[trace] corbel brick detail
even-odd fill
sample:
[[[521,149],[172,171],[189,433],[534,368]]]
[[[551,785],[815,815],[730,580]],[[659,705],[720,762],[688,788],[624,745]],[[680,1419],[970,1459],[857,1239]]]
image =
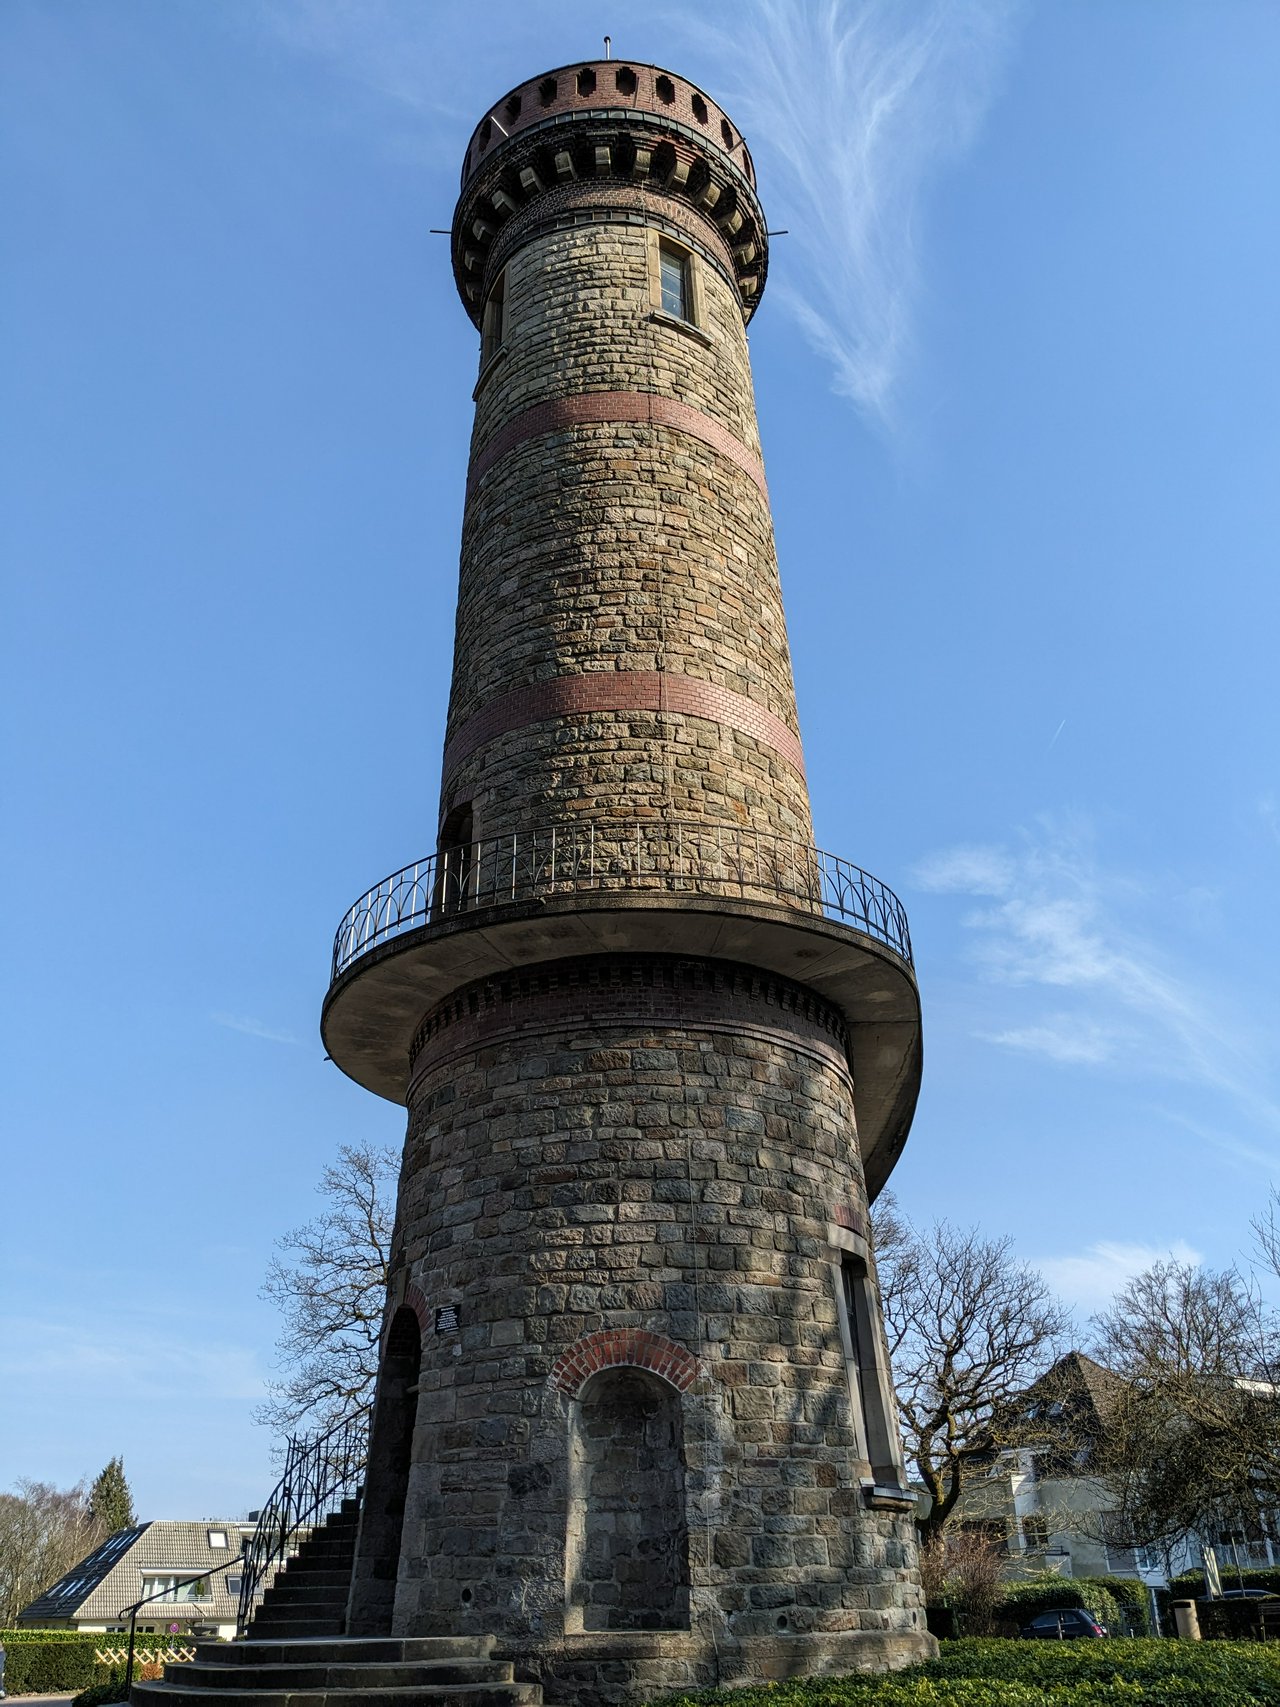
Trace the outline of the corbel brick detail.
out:
[[[472,456],[468,477],[469,493],[489,468],[518,445],[531,438],[582,425],[640,422],[670,428],[695,438],[734,464],[754,482],[767,502],[767,486],[762,461],[729,430],[702,411],[677,400],[645,392],[603,391],[581,393],[538,403],[507,422]]]
[[[698,1373],[698,1362],[688,1350],[659,1334],[640,1330],[601,1330],[581,1338],[557,1358],[550,1374],[558,1389],[572,1399],[578,1398],[585,1383],[595,1372],[614,1367],[633,1367],[652,1372],[682,1393],[692,1384]]]
[[[496,737],[550,718],[600,712],[648,711],[700,717],[727,726],[773,750],[804,778],[804,760],[800,738],[775,714],[752,699],[711,682],[665,671],[598,671],[564,675],[497,695],[456,729],[445,747],[442,770],[445,783],[459,764]]]

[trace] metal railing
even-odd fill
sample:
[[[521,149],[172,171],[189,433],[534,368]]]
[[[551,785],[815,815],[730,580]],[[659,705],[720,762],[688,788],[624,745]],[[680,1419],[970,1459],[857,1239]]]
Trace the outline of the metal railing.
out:
[[[891,949],[910,965],[912,957],[906,913],[900,901],[883,883],[853,864],[801,842],[734,826],[658,819],[549,827],[484,839],[429,856],[385,878],[350,907],[336,932],[331,973],[336,978],[369,951],[409,930],[478,909],[563,894],[632,890],[768,900],[848,924]]]
[[[158,1602],[175,1603],[179,1590],[239,1567],[242,1561],[238,1556],[232,1558],[206,1571],[179,1578],[167,1583],[166,1587],[125,1607],[118,1616],[122,1618],[127,1615],[129,1619],[129,1632],[124,1686],[127,1694],[132,1684],[135,1659],[137,1614],[142,1607]],[[204,1597],[197,1595],[192,1599],[199,1599]]]
[[[243,1639],[266,1586],[265,1578],[296,1552],[301,1540],[335,1510],[344,1498],[358,1496],[367,1460],[371,1406],[366,1406],[316,1437],[288,1439],[284,1472],[258,1516],[255,1532],[239,1563],[243,1568],[236,1634]]]

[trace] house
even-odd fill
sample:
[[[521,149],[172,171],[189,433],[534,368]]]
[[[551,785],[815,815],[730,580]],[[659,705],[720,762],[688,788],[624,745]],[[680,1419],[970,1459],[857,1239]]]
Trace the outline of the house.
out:
[[[158,1593],[162,1596],[139,1610],[136,1629],[144,1633],[234,1637],[242,1577],[238,1562],[253,1533],[253,1526],[236,1521],[209,1520],[197,1522],[154,1521],[116,1532],[20,1613],[17,1626],[97,1632],[118,1631],[128,1628],[127,1607],[144,1597]],[[204,1581],[177,1586],[185,1579],[220,1567],[226,1567]]]
[[[1173,1576],[1201,1565],[1201,1546],[1191,1541],[1168,1550],[1134,1545],[1114,1514],[1109,1489],[1093,1468],[1112,1412],[1124,1392],[1123,1379],[1081,1352],[1071,1351],[1024,1394],[1020,1423],[1028,1444],[1002,1452],[964,1500],[960,1520],[999,1535],[1013,1575],[1053,1570],[1068,1577],[1133,1576],[1152,1586],[1162,1586]],[[1249,1532],[1221,1531],[1201,1538],[1214,1549],[1223,1577],[1235,1570],[1280,1565],[1280,1544],[1258,1521]]]

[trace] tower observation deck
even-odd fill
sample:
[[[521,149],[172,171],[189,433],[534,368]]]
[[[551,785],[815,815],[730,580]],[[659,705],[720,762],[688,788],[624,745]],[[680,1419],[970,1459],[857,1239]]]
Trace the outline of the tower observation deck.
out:
[[[905,913],[888,888],[850,862],[815,848],[745,332],[768,276],[768,241],[749,149],[730,118],[688,81],[655,67],[610,60],[575,64],[527,81],[495,103],[468,142],[451,240],[461,301],[481,337],[436,848],[362,895],[339,924],[322,1026],[327,1052],[355,1081],[408,1108],[384,1346],[347,1633],[489,1638],[555,1701],[618,1701],[683,1685],[900,1663],[927,1653],[911,1516],[883,1341],[867,1212],[908,1136],[920,1078],[920,1013]]]

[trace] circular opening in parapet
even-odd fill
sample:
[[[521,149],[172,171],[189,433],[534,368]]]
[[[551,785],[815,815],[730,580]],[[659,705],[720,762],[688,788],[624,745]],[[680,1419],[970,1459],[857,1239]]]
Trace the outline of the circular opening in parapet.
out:
[[[461,1600],[464,1605],[468,1605],[472,1602],[473,1594],[471,1589],[466,1588],[461,1591]]]
[[[780,1630],[787,1630],[789,1622],[786,1614],[780,1614],[776,1621],[776,1627]]]

